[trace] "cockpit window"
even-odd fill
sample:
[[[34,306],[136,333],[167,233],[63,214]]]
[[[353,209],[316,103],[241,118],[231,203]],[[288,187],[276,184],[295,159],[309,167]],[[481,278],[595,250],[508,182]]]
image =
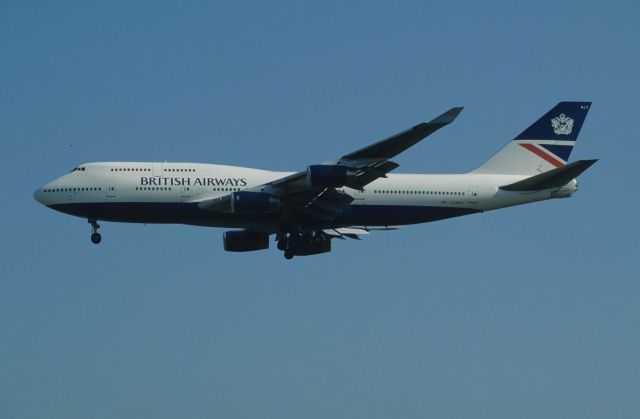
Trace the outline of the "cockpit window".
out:
[[[85,171],[85,167],[77,167],[73,169],[68,173],[71,173],[77,171]]]

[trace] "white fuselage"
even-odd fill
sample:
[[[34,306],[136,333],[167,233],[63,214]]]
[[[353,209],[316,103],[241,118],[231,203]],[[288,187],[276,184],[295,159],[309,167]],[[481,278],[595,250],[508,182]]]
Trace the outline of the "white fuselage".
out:
[[[276,222],[267,216],[241,217],[237,215],[211,213],[196,208],[199,201],[254,187],[283,177],[290,173],[211,164],[177,163],[104,162],[83,164],[69,173],[46,184],[35,192],[36,199],[43,204],[62,212],[82,217],[112,221],[155,223],[178,223],[225,227],[250,228]],[[498,187],[523,180],[527,176],[467,173],[463,174],[390,174],[369,184],[361,191],[345,187],[341,189],[355,198],[344,215],[336,218],[335,225],[386,226],[426,222],[553,198],[570,196],[577,188],[575,180],[561,188],[530,192],[505,192]]]

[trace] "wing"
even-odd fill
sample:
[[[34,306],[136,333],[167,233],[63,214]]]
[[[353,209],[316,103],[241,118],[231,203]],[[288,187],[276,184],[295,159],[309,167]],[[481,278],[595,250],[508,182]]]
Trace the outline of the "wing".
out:
[[[309,225],[328,225],[347,206],[355,199],[340,189],[344,187],[361,190],[368,184],[400,166],[391,159],[436,131],[454,121],[463,107],[454,107],[431,121],[421,123],[409,129],[343,156],[336,160],[317,165],[308,166],[306,170],[289,175],[265,184],[217,198],[202,199],[197,203],[201,208],[214,211],[233,212],[241,212],[245,209],[260,210],[264,212],[279,211],[284,222]]]
[[[387,160],[399,154],[441,128],[454,121],[463,108],[461,107],[454,107],[431,121],[421,123],[409,129],[385,139],[346,155],[339,159],[339,163],[346,164],[352,164],[356,163],[360,160]]]

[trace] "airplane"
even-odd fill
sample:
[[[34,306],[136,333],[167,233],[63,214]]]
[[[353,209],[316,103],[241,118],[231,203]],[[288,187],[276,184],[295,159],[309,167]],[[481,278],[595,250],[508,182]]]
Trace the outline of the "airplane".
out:
[[[598,160],[581,160],[567,163],[592,102],[560,102],[476,169],[463,174],[390,174],[400,165],[391,159],[456,119],[462,108],[454,107],[429,122],[423,122],[397,134],[328,162],[309,165],[300,172],[279,172],[214,164],[155,162],[106,162],[81,164],[68,173],[37,189],[33,197],[41,204],[63,213],[87,219],[92,227],[91,241],[95,244],[101,243],[98,221],[142,223],[173,223],[201,226],[234,228],[223,234],[223,246],[226,251],[243,252],[268,249],[271,234],[286,258],[330,252],[332,239],[358,238],[377,230],[392,230],[406,225],[429,222],[545,200],[570,197],[578,188],[576,178]]]

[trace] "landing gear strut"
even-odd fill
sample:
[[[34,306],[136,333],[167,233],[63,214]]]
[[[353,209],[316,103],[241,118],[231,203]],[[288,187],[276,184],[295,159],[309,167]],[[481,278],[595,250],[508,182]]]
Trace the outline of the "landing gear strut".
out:
[[[294,255],[290,248],[290,238],[286,237],[282,237],[284,238],[280,238],[277,242],[277,249],[284,252],[284,257],[289,260],[293,258]]]
[[[91,242],[95,244],[99,244],[101,241],[101,234],[97,232],[100,227],[96,219],[89,219],[88,221],[91,225],[92,227]]]
[[[285,258],[289,260],[293,258],[294,254],[290,249],[291,237],[292,236],[290,233],[282,232],[278,232],[276,236],[278,250],[283,251]]]
[[[285,258],[287,253],[286,251],[289,245],[289,234],[283,231],[279,231],[276,235],[277,247],[278,250],[286,252],[285,253]],[[286,259],[290,259],[294,256],[292,255]]]

